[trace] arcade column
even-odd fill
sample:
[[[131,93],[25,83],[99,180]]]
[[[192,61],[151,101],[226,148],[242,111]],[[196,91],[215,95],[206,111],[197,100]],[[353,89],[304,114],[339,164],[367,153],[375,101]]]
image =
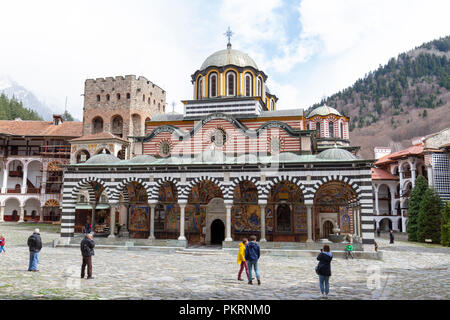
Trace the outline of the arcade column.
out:
[[[261,231],[260,242],[265,242],[267,241],[265,237],[265,214],[266,204],[260,204],[260,211],[261,227]]]
[[[312,238],[312,204],[305,204],[307,211],[307,241],[305,242],[309,243],[314,242]]]
[[[226,205],[225,203],[226,211],[226,234],[225,241],[229,242],[233,241],[232,237],[231,236],[231,212],[232,204],[227,203]]]
[[[151,240],[155,239],[154,232],[154,227],[155,209],[156,205],[155,203],[151,203],[150,205],[149,203],[150,211],[150,234],[148,239]]]
[[[180,211],[180,235],[178,238],[178,240],[186,241],[185,232],[185,211],[186,203],[179,203]]]

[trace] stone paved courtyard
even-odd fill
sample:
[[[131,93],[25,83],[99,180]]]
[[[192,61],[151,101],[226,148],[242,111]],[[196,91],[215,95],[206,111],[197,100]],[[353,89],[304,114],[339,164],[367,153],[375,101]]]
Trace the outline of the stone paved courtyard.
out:
[[[263,285],[249,285],[244,281],[236,281],[238,267],[235,254],[216,251],[185,253],[159,253],[148,250],[132,251],[116,249],[96,249],[93,264],[94,280],[79,279],[81,258],[79,248],[53,248],[50,243],[60,235],[51,230],[41,232],[44,246],[40,254],[39,272],[27,272],[29,253],[25,242],[34,228],[4,222],[0,227],[0,233],[6,237],[6,253],[0,253],[0,299],[230,299],[234,300],[249,299],[319,299],[318,279],[313,269],[317,263],[316,258],[298,257],[285,257],[262,255],[259,264]],[[383,261],[334,259],[332,263],[332,276],[330,280],[330,299],[450,299],[450,249],[432,245],[426,246],[399,241],[391,247],[386,239],[377,239],[384,256]]]

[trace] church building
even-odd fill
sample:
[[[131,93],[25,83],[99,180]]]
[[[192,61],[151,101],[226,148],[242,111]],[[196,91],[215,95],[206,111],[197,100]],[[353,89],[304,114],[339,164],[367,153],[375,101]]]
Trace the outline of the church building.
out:
[[[224,246],[233,246],[244,237],[255,235],[265,247],[293,247],[317,243],[334,235],[352,235],[358,249],[374,250],[374,235],[371,169],[374,160],[359,159],[356,154],[359,148],[349,145],[349,118],[329,106],[322,106],[306,114],[303,109],[276,110],[278,98],[266,85],[268,77],[248,55],[232,48],[230,41],[226,49],[218,51],[209,56],[190,78],[194,89],[192,99],[183,101],[184,113],[180,114],[149,106],[141,108],[142,130],[136,130],[131,111],[121,118],[122,127],[133,129],[115,131],[113,126],[99,125],[94,116],[82,126],[87,136],[72,141],[71,163],[65,166],[61,235],[61,242],[68,243],[89,222],[102,227],[95,231],[111,238],[120,237],[145,240],[152,245],[187,246],[193,244],[220,244]],[[142,83],[130,89],[131,98],[145,102],[157,93],[147,92]],[[104,98],[104,88],[99,87],[91,93],[100,104]],[[95,146],[95,152],[81,157],[82,144]],[[94,81],[87,80],[91,91]],[[102,151],[95,155],[100,146]]]

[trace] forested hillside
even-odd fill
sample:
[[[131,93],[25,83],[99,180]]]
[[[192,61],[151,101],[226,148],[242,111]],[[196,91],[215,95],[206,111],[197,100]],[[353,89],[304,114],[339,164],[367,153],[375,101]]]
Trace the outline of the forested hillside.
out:
[[[35,111],[25,108],[22,103],[18,101],[14,98],[9,99],[5,94],[0,94],[0,120],[13,120],[16,118],[20,118],[23,120],[43,120]]]
[[[450,61],[450,35],[422,45],[409,52],[400,54],[397,58],[392,58],[385,66],[381,66],[375,71],[356,81],[354,85],[341,91],[314,105],[310,108],[316,107],[324,103],[335,108],[351,118],[350,128],[352,144],[362,146],[360,155],[364,157],[373,157],[373,147],[378,146],[391,146],[395,150],[408,147],[412,138],[433,133],[450,126]]]

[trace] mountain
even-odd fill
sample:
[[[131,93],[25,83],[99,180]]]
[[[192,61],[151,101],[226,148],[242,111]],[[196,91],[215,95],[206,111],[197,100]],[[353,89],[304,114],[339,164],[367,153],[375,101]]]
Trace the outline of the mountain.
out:
[[[10,98],[14,97],[16,101],[21,101],[24,107],[28,109],[34,110],[39,116],[45,120],[50,121],[53,119],[53,113],[63,113],[63,111],[59,110],[60,108],[54,106],[50,106],[46,104],[30,91],[19,84],[10,77],[6,75],[2,75],[4,76],[0,76],[0,94],[3,93]]]
[[[350,138],[353,145],[361,145],[360,156],[364,158],[374,158],[373,147],[391,147],[394,152],[410,146],[413,139],[436,132],[450,126],[450,35],[442,38],[426,43],[408,52],[400,54],[397,58],[391,58],[387,64],[359,79],[351,86],[323,100],[318,104],[311,106],[310,110],[324,103],[335,108],[345,115],[350,117]]]

